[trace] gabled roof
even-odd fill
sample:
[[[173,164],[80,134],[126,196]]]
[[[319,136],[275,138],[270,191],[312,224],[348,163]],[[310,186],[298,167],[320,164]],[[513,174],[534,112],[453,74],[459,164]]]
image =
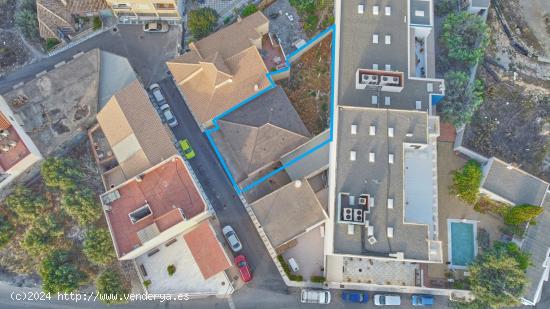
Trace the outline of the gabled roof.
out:
[[[202,222],[191,231],[185,234],[183,237],[192,254],[194,259],[198,266],[204,279],[206,280],[230,267],[231,264],[220,243],[216,237],[212,227],[207,220]]]
[[[308,181],[304,180],[292,182],[254,202],[251,207],[255,215],[263,228],[273,247],[277,247],[295,238],[313,226],[325,220],[327,216]]]
[[[261,90],[267,88],[270,83],[266,76],[267,69],[254,43],[255,40],[261,39],[263,33],[258,29],[268,23],[267,18],[258,12],[215,33],[197,42],[191,43],[187,53],[167,62],[168,67],[184,95],[187,103],[200,125],[205,123]]]
[[[171,156],[177,153],[166,128],[150,102],[148,96],[139,81],[135,80],[112,97],[97,115],[97,120],[115,155],[126,177],[130,178],[150,167],[157,164]]]
[[[482,181],[481,188],[490,192],[502,198],[515,205],[522,204],[529,204],[537,206],[541,205],[543,201],[545,193],[549,186],[548,183],[518,168],[512,166],[497,158],[491,157],[484,168],[484,177]]]
[[[222,143],[222,154],[235,164],[231,167],[235,170],[234,176],[241,174],[249,175],[272,162],[280,160],[281,156],[287,153],[308,141],[310,135],[285,93],[280,87],[276,87],[217,121],[220,128],[214,136],[216,143]]]

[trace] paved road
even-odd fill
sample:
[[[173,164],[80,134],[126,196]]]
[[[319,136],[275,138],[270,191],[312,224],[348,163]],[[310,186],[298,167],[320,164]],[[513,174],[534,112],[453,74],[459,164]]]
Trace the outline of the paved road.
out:
[[[167,69],[165,65],[165,61],[175,57],[177,53],[177,45],[180,34],[179,28],[172,26],[168,33],[144,33],[141,25],[118,25],[116,31],[110,30],[100,34],[83,42],[72,48],[53,56],[41,60],[23,67],[16,71],[0,78],[0,94],[6,92],[21,81],[25,82],[33,79],[36,74],[45,70],[51,70],[57,62],[70,60],[76,54],[82,51],[85,52],[97,48],[117,54],[128,58],[129,61],[144,85],[147,86],[154,81],[159,80],[166,77]]]

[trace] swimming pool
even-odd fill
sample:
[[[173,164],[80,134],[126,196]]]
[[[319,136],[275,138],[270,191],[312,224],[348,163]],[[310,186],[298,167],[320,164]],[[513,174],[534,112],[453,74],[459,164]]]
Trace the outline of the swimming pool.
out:
[[[472,220],[464,220],[448,219],[448,236],[449,240],[448,247],[449,260],[451,263],[450,267],[457,269],[465,269],[474,259],[477,254],[477,245],[476,241],[477,227],[477,222]]]

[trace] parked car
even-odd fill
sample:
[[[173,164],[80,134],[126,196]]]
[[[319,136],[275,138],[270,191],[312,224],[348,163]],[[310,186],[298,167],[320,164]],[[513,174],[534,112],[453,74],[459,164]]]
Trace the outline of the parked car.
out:
[[[413,306],[426,306],[431,307],[434,303],[434,298],[432,295],[428,295],[414,294],[416,295],[412,295],[411,300]]]
[[[379,306],[400,306],[401,302],[401,299],[399,295],[395,294],[375,294],[373,298],[374,302],[374,305]]]
[[[242,250],[242,245],[234,230],[231,226],[227,225],[222,230],[222,232],[226,240],[230,246],[232,250],[232,251],[236,253]]]
[[[148,22],[143,25],[143,30],[146,32],[157,33],[161,33],[168,32],[169,30],[169,25],[166,23],[161,22],[157,21],[151,21],[153,22]]]
[[[160,108],[161,112],[163,115],[166,121],[170,127],[174,127],[178,125],[178,121],[177,120],[173,114],[168,104],[163,104]]]
[[[196,155],[193,149],[190,144],[190,143],[188,139],[184,139],[179,141],[179,144],[184,154],[184,156],[188,159],[193,159],[195,156]]]
[[[304,290],[301,290],[301,297],[300,299],[301,303],[320,304],[329,304],[331,300],[331,296],[330,291],[326,290],[302,289]]]
[[[342,296],[341,296],[343,301],[349,303],[367,303],[368,301],[368,295],[366,292],[358,291],[349,291],[345,290],[342,292]]]
[[[159,85],[160,84],[155,83],[151,85],[150,84],[149,90],[153,97],[156,103],[159,107],[166,103],[165,98],[163,94]]]
[[[252,280],[252,276],[249,265],[245,256],[244,255],[240,255],[236,257],[234,261],[236,266],[240,269],[239,270],[241,277],[244,282],[248,282]]]

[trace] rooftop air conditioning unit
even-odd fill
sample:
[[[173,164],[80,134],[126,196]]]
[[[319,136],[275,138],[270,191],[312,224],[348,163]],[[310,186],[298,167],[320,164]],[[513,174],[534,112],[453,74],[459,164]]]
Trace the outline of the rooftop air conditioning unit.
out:
[[[352,219],[352,211],[354,211],[350,208],[344,208],[343,211],[343,220],[347,221],[351,221]]]
[[[353,221],[362,223],[363,221],[363,211],[360,209],[354,209]]]
[[[359,205],[367,205],[367,198],[365,197],[359,197],[358,202]]]
[[[392,78],[393,82],[394,83],[398,84],[399,82],[399,77],[394,77]]]

